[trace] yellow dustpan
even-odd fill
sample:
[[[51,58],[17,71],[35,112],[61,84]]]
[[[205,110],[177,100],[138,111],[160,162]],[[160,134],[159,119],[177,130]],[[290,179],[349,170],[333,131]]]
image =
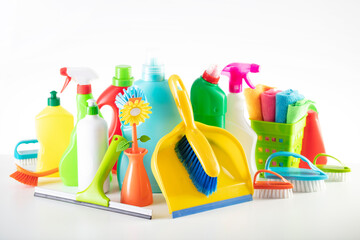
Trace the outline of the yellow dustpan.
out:
[[[201,131],[208,141],[216,157],[220,170],[218,177],[217,191],[211,195],[207,196],[199,192],[193,184],[187,171],[178,158],[175,151],[175,145],[184,135],[186,129],[192,124],[193,118],[192,108],[190,102],[189,97],[181,80],[177,75],[172,75],[169,79],[169,85],[183,121],[157,143],[155,150],[152,156],[151,167],[156,180],[166,200],[170,212],[174,218],[205,211],[252,200],[253,189],[251,177],[243,148],[236,138],[232,134],[221,128],[209,126],[195,121],[195,128]],[[198,156],[197,150],[194,150]]]

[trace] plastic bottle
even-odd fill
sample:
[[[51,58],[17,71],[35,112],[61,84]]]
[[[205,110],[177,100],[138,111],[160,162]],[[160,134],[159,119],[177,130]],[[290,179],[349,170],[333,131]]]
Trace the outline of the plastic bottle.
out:
[[[155,193],[160,193],[161,191],[155,179],[151,170],[151,157],[157,143],[161,138],[172,130],[175,126],[181,122],[181,119],[174,101],[167,81],[165,78],[164,65],[158,63],[157,59],[151,56],[143,67],[142,79],[134,82],[134,85],[140,88],[145,94],[147,102],[149,102],[152,107],[152,117],[146,120],[146,123],[141,124],[137,127],[140,134],[149,136],[151,140],[144,143],[140,142],[139,147],[147,149],[148,153],[144,157],[144,165],[151,184],[152,192]],[[118,160],[122,162],[119,162],[117,170],[117,178],[118,180],[121,189],[129,162],[128,158],[123,153]],[[132,132],[132,127],[129,125],[122,125],[122,129],[123,135],[127,140],[131,140]]]
[[[244,115],[245,105],[245,98],[242,92],[243,88],[242,89],[243,79],[249,87],[254,89],[255,87],[249,80],[246,75],[250,72],[255,73],[259,72],[259,65],[255,64],[232,63],[228,65],[222,70],[221,74],[229,77],[230,78],[228,99],[227,103],[226,124],[226,130],[233,134],[239,141],[243,147],[249,166],[251,175],[254,176],[255,172],[256,172],[255,157],[254,158],[257,136],[246,120]]]
[[[131,66],[125,65],[119,65],[115,67],[115,76],[113,77],[112,84],[101,94],[97,100],[97,102],[99,109],[106,105],[111,107],[113,112],[111,124],[109,130],[109,144],[111,141],[114,134],[122,136],[121,129],[121,123],[119,119],[119,110],[115,104],[115,99],[118,94],[123,94],[123,91],[129,87],[133,84],[134,79],[131,74]]]
[[[87,111],[87,115],[77,123],[77,148],[78,182],[78,191],[83,191],[89,186],[93,179],[99,167],[108,147],[108,138],[107,140],[108,131],[107,124],[105,120],[98,115],[99,111],[94,99],[87,100],[88,104]],[[109,191],[110,185],[109,176],[104,184],[104,191],[105,193]]]
[[[76,134],[77,124],[80,120],[86,116],[87,108],[87,100],[93,99],[90,81],[98,77],[92,69],[86,68],[63,68],[60,70],[60,74],[67,77],[65,83],[61,92],[65,89],[71,80],[74,80],[77,84],[77,95],[76,99],[77,103],[77,121],[75,126],[71,134],[70,142],[62,157],[60,162],[59,169],[60,176],[65,186],[78,186],[77,151],[77,138]],[[101,116],[100,111],[99,114]]]
[[[220,78],[217,67],[217,65],[212,65],[204,72],[202,76],[195,80],[191,88],[190,96],[194,114],[194,120],[209,125],[218,127],[225,128],[225,116],[227,109],[227,102],[226,95],[222,89],[218,86],[218,82]]]
[[[123,94],[124,90],[125,90],[133,84],[134,79],[131,73],[131,66],[125,65],[119,65],[115,67],[115,76],[113,77],[112,84],[101,94],[97,100],[98,105],[99,109],[106,105],[111,107],[113,113],[112,118],[111,124],[109,130],[109,145],[111,141],[113,136],[114,135],[118,135],[122,136],[121,127],[121,123],[119,119],[119,110],[115,103],[115,99],[118,94]],[[117,170],[117,162],[112,169]]]
[[[36,133],[40,146],[38,153],[38,157],[36,171],[40,172],[45,171],[59,167],[60,160],[63,153],[68,145],[70,141],[70,137],[74,124],[73,115],[60,106],[60,98],[56,97],[57,92],[52,90],[51,96],[48,100],[48,106],[37,115],[35,120],[36,126]],[[59,177],[59,173],[56,173],[49,176],[50,177]]]

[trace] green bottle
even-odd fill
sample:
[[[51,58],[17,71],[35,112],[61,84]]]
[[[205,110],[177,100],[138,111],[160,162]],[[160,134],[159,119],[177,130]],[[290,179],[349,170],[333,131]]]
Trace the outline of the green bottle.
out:
[[[75,81],[78,85],[77,86],[77,95],[76,99],[77,103],[77,121],[73,130],[70,138],[70,142],[67,148],[63,154],[59,166],[59,170],[60,176],[62,181],[65,186],[78,186],[78,173],[77,150],[77,123],[86,116],[87,112],[87,100],[93,99],[90,81],[97,78],[96,74],[91,68],[63,68],[60,70],[60,74],[67,77],[65,83],[61,92],[65,89],[71,80]],[[102,117],[100,113],[98,114]]]
[[[227,100],[226,95],[222,89],[218,86],[218,82],[220,77],[216,64],[208,68],[203,74],[202,76],[195,80],[191,88],[190,96],[192,104],[194,115],[194,120],[209,125],[218,127],[225,128],[225,116],[227,109]]]

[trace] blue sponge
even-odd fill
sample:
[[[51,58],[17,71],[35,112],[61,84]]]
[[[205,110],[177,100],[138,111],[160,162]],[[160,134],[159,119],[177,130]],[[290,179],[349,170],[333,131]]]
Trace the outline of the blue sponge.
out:
[[[297,90],[288,89],[288,90],[283,91],[276,94],[276,108],[275,121],[279,123],[286,123],[286,119],[288,107],[289,104],[292,104],[300,100],[304,99],[304,95],[299,94]]]

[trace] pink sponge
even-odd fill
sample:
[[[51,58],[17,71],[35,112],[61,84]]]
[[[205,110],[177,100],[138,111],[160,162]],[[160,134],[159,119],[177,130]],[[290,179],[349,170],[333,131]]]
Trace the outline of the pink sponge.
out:
[[[264,121],[275,122],[275,118],[276,102],[276,94],[282,91],[280,90],[271,89],[261,93],[260,97],[261,103],[261,108],[263,119]]]

